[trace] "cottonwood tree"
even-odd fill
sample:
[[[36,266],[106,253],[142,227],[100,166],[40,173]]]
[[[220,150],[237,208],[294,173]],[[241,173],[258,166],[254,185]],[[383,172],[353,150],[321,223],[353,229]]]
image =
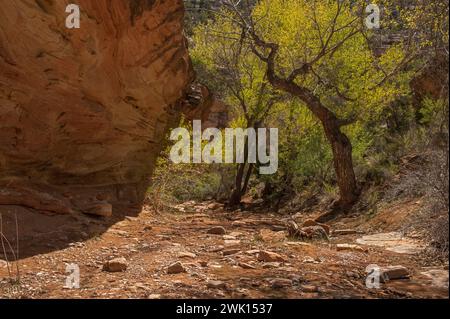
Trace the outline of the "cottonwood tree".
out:
[[[319,120],[332,150],[334,170],[340,195],[329,214],[323,215],[322,222],[338,213],[347,210],[357,201],[360,193],[353,166],[352,145],[347,133],[361,118],[370,116],[396,97],[406,91],[407,75],[402,71],[409,60],[400,47],[389,48],[381,57],[376,57],[369,46],[367,30],[364,24],[363,8],[358,1],[322,0],[263,0],[252,10],[239,10],[239,1],[223,0],[226,10],[219,14],[228,18],[222,25],[215,24],[216,30],[222,30],[223,36],[244,44],[264,65],[265,77],[274,89],[286,93],[300,100]]]
[[[276,94],[270,84],[264,71],[264,62],[252,54],[250,47],[243,42],[227,36],[234,32],[233,25],[227,22],[227,18],[218,15],[214,23],[202,24],[194,28],[193,42],[191,51],[191,55],[199,80],[209,87],[221,99],[232,108],[229,113],[233,113],[234,125],[238,127],[256,129],[264,126],[264,122],[269,115],[274,104],[282,100],[282,95]],[[242,196],[246,193],[250,178],[255,169],[255,164],[247,162],[248,146],[248,138],[246,137],[244,153],[245,162],[237,164],[234,187],[229,197],[229,205],[234,206],[240,203]],[[215,27],[220,25],[220,29]]]

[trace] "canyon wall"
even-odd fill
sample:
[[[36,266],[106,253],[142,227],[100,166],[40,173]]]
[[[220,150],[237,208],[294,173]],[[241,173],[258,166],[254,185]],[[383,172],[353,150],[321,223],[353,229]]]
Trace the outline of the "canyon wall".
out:
[[[148,184],[155,160],[161,148],[168,129],[178,118],[184,96],[193,76],[183,31],[184,8],[182,0],[1,0],[0,11],[0,205],[18,205],[55,213],[79,212],[110,217],[113,208],[132,207],[139,208]],[[80,29],[66,28],[66,6],[73,2],[81,8]]]

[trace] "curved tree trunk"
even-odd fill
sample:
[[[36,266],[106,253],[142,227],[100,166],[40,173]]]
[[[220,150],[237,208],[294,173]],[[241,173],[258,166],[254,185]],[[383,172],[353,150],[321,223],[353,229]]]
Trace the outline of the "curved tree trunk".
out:
[[[237,172],[235,179],[235,184],[230,196],[228,204],[231,207],[239,205],[242,197],[247,191],[248,186],[250,178],[254,168],[254,164],[250,163],[247,163],[248,155],[249,152],[248,137],[245,138],[244,154],[245,162],[238,164]],[[247,172],[245,169],[248,165]],[[248,128],[253,127],[252,125]]]
[[[312,113],[320,120],[332,149],[334,166],[338,185],[340,192],[340,198],[335,204],[332,211],[328,214],[323,215],[319,220],[326,221],[333,217],[338,213],[350,208],[357,200],[359,196],[359,192],[353,167],[352,150],[352,146],[348,137],[341,131],[341,127],[347,123],[338,119],[335,114],[324,105],[317,96],[308,89],[295,83],[295,77],[286,79],[278,77],[275,70],[275,58],[279,47],[275,44],[264,43],[254,35],[257,44],[270,49],[270,55],[266,58],[262,58],[267,64],[267,77],[270,83],[276,88],[297,97],[302,100]]]
[[[235,184],[231,194],[230,197],[228,205],[231,207],[235,206],[240,204],[242,196],[242,182],[244,178],[245,169],[246,163],[242,163],[238,165],[237,171],[235,179]]]
[[[357,185],[356,179],[353,166],[352,147],[350,140],[341,130],[341,121],[327,108],[321,103],[319,99],[306,89],[299,87],[294,84],[297,88],[291,91],[303,101],[306,105],[318,118],[321,122],[333,153],[333,161],[337,182],[340,193],[340,198],[334,205],[332,211],[320,218],[320,222],[325,222],[331,218],[336,214],[349,209],[356,202],[359,197],[359,189]]]
[[[357,200],[359,196],[359,192],[353,167],[352,148],[351,142],[345,134],[340,131],[339,122],[335,117],[332,120],[322,121],[323,126],[328,140],[330,142],[333,155],[333,162],[338,185],[340,192],[340,200],[335,204],[335,208],[344,209],[350,208]]]

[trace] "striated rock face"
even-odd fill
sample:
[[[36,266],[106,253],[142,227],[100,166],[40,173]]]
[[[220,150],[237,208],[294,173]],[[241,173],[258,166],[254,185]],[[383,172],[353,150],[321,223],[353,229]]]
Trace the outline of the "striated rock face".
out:
[[[414,102],[417,107],[421,107],[425,98],[430,97],[436,99],[441,98],[448,95],[448,78],[449,66],[448,55],[441,53],[437,53],[431,60],[428,65],[423,69],[421,73],[414,78],[411,83],[411,88],[413,92]]]
[[[81,9],[81,24],[79,29],[67,29],[65,25],[67,0],[16,0],[2,2],[0,6],[0,205],[18,205],[60,213],[68,213],[78,211],[106,216],[111,215],[111,207],[121,204],[138,207],[148,184],[154,163],[168,128],[177,119],[182,98],[193,77],[182,27],[184,11],[182,0],[76,0]]]
[[[180,106],[187,121],[202,120],[202,129],[211,128],[226,128],[229,123],[229,117],[230,107],[219,99],[214,96],[207,87],[198,83],[196,83],[191,85],[189,89],[186,93],[186,97],[182,102]]]

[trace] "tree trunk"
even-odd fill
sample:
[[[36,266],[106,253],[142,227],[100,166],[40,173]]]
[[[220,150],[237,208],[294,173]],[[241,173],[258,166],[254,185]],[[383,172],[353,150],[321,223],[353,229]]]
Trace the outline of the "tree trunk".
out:
[[[238,165],[238,167],[237,172],[235,180],[235,185],[232,191],[229,201],[229,206],[232,207],[237,205],[240,204],[241,199],[242,195],[242,182],[244,175],[246,163],[242,163]]]
[[[246,175],[245,173],[245,169],[248,163],[247,162],[248,154],[249,152],[248,137],[245,138],[244,155],[244,163],[239,164],[238,167],[237,174],[235,180],[235,185],[230,197],[229,202],[230,207],[236,206],[240,204],[242,196],[244,195],[247,190],[248,184],[253,168],[253,164],[249,164],[249,166]],[[247,127],[252,127],[251,125]]]
[[[244,182],[244,185],[242,186],[241,193],[243,196],[247,191],[249,182],[251,175],[253,171],[254,164],[249,164]]]
[[[249,164],[248,167],[247,171],[245,171],[246,163],[242,163],[244,164],[239,164],[237,175],[235,181],[235,186],[230,197],[229,204],[230,207],[240,204],[242,196],[247,192],[249,182],[251,175],[253,171],[254,164]]]
[[[339,200],[334,203],[332,209],[328,212],[320,216],[316,221],[324,223],[349,210],[358,199],[360,191],[357,185],[356,179],[353,166],[352,151],[352,147],[350,139],[341,131],[341,122],[330,110],[323,106],[317,97],[308,94],[304,101],[306,102],[309,109],[318,117],[321,122],[328,140],[331,146],[333,157],[333,163],[340,195]]]
[[[350,139],[341,131],[341,122],[333,113],[320,103],[319,99],[311,94],[306,97],[303,101],[307,103],[308,108],[319,118],[324,129],[326,137],[330,144],[333,156],[333,163],[338,186],[340,193],[340,197],[338,201],[334,203],[333,208],[331,212],[320,217],[320,222],[325,222],[333,218],[335,215],[350,209],[359,197],[359,189],[357,185],[356,179],[353,166],[352,151],[352,147]]]
[[[308,108],[321,122],[328,140],[332,148],[334,167],[338,185],[340,192],[340,198],[335,204],[331,213],[324,215],[322,221],[328,220],[334,217],[338,213],[350,208],[357,200],[359,196],[359,190],[357,184],[353,167],[352,152],[352,146],[350,140],[345,134],[341,132],[341,127],[346,123],[337,118],[335,114],[324,105],[317,96],[308,89],[298,85],[291,79],[283,79],[277,76],[275,72],[275,58],[278,47],[274,44],[270,45],[271,51],[266,61],[268,66],[267,71],[267,76],[270,83],[276,88],[291,94],[303,101]]]
[[[331,121],[326,121],[322,122],[327,138],[331,145],[333,156],[333,162],[338,185],[340,192],[340,200],[335,204],[335,208],[344,209],[350,208],[357,200],[359,196],[359,192],[353,167],[352,150],[352,146],[348,137],[340,130],[337,119],[335,118]]]

